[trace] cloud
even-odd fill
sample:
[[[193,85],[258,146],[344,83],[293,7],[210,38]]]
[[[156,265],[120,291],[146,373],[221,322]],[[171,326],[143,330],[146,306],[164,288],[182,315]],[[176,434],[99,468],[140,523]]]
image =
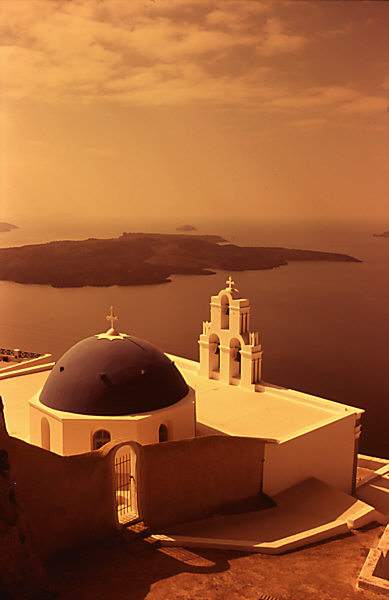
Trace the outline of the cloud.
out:
[[[293,121],[291,124],[295,127],[304,131],[312,131],[320,128],[327,124],[327,120],[323,118],[309,118],[307,119],[301,119]]]
[[[385,77],[382,83],[382,88],[386,90],[389,90],[389,75]]]
[[[270,12],[272,9],[270,2],[243,2],[239,0],[238,1],[226,2],[222,4],[218,4],[218,8],[209,12],[205,16],[205,21],[209,26],[236,29],[247,28],[252,22],[252,18],[266,12]],[[223,5],[223,9],[219,7]]]
[[[387,101],[380,95],[367,95],[351,84],[339,85],[313,86],[310,79],[298,77],[310,59],[309,51],[302,52],[312,41],[298,20],[285,22],[277,13],[283,3],[251,0],[226,0],[222,3],[211,0],[105,1],[78,0],[74,1],[4,0],[0,4],[2,15],[0,56],[4,97],[19,100],[59,103],[63,102],[90,103],[101,102],[148,106],[193,104],[229,106],[233,105],[260,110],[287,113],[302,110],[308,113],[298,126],[308,127],[322,117],[321,110],[338,110],[353,115],[381,109]],[[347,32],[347,23],[338,27]],[[389,87],[388,79],[382,87]]]
[[[271,56],[280,53],[294,52],[304,47],[308,43],[308,38],[301,35],[290,34],[285,31],[285,25],[278,17],[273,17],[268,19],[263,28],[265,35],[263,42],[258,47],[258,51],[265,56]]]
[[[360,96],[351,102],[344,104],[342,108],[345,112],[350,113],[359,114],[370,113],[387,112],[389,108],[389,97],[379,96]]]
[[[277,96],[269,100],[266,104],[274,108],[294,110],[298,109],[327,108],[331,106],[337,107],[341,106],[344,102],[358,98],[358,92],[352,88],[340,86],[315,86],[296,93]]]
[[[180,65],[157,65],[146,68],[134,68],[126,77],[110,81],[104,87],[104,98],[112,102],[150,106],[173,105],[181,105],[190,103],[214,105],[241,105],[256,104],[261,97],[268,97],[271,93],[267,86],[257,87],[254,95],[252,82],[245,76],[231,78],[227,77],[212,77],[195,62],[187,62]]]
[[[59,101],[67,96],[87,92],[94,94],[96,90],[96,86],[110,77],[112,72],[111,65],[106,58],[95,58],[86,62],[80,61],[74,56],[68,57],[66,61],[59,62],[53,57],[41,50],[36,49],[32,50],[16,46],[2,46],[0,50],[0,59],[2,66],[2,75],[4,79],[5,92],[9,97],[18,99],[27,98]]]
[[[243,13],[234,13],[230,11],[218,9],[208,13],[205,18],[207,24],[211,26],[218,26],[232,28],[239,28],[244,26],[246,22]]]
[[[223,31],[205,30],[189,24],[181,25],[172,23],[164,17],[155,21],[139,26],[126,37],[125,46],[140,56],[156,62],[178,62],[210,54],[218,54],[240,46],[251,46],[255,40],[255,36],[243,35],[235,35]]]
[[[341,36],[348,35],[354,31],[355,29],[355,25],[351,22],[347,22],[347,23],[342,26],[343,27],[338,27],[331,29],[326,29],[323,33],[323,37],[332,36]]]
[[[269,3],[254,1],[240,2],[226,0],[222,6],[213,2],[181,2],[177,0],[114,2],[108,0],[98,3],[80,0],[76,2],[48,2],[19,0],[18,4],[5,2],[3,33],[4,45],[0,48],[4,93],[14,99],[31,98],[58,102],[76,99],[92,102],[100,99],[118,101],[144,102],[153,105],[162,92],[165,96],[163,102],[206,101],[222,101],[224,94],[236,86],[235,98],[249,97],[256,93],[255,79],[249,74],[253,67],[256,74],[263,77],[266,69],[258,63],[257,51],[267,56],[294,51],[305,43],[302,37],[285,33],[283,24],[277,19],[264,20],[263,14],[271,11]],[[233,63],[237,73],[231,73]]]

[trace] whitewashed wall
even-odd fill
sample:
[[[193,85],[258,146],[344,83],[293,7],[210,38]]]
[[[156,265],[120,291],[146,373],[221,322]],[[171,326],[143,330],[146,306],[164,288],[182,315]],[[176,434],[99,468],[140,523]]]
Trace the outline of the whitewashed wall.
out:
[[[353,473],[356,415],[352,414],[339,420],[280,444],[266,444],[263,483],[263,491],[271,496],[309,477],[315,477],[347,493],[351,493]]]
[[[48,419],[50,427],[50,450],[61,455],[70,455],[92,451],[92,441],[93,433],[101,429],[109,431],[111,435],[111,440],[124,439],[135,441],[141,444],[155,443],[159,441],[159,428],[162,423],[168,427],[168,440],[176,440],[195,436],[195,400],[194,391],[189,387],[189,392],[181,401],[168,407],[139,415],[120,417],[87,417],[70,413],[63,413],[51,409],[40,404],[37,394],[30,402],[30,443],[38,446],[42,446],[41,429],[41,422],[43,417]]]

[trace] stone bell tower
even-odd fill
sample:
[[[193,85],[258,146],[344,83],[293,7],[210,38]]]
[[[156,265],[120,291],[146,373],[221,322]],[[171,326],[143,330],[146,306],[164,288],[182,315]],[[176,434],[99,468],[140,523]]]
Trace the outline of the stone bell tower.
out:
[[[218,295],[211,297],[211,320],[203,322],[203,332],[199,337],[200,357],[200,369],[199,374],[210,379],[216,379],[232,385],[239,385],[245,388],[254,389],[261,379],[261,373],[262,351],[258,333],[250,331],[250,304],[248,299],[239,298],[239,291],[232,286],[236,285],[229,276],[226,288],[221,290]]]

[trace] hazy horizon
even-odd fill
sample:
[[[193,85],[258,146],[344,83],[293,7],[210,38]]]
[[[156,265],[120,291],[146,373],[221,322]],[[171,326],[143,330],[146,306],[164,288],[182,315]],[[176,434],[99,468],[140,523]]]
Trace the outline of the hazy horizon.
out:
[[[47,2],[43,0],[0,1],[2,41],[1,52],[2,91],[0,113],[2,151],[0,220],[21,225],[31,219],[75,223],[91,220],[123,223],[124,231],[134,222],[209,223],[215,231],[218,220],[338,221],[371,219],[389,223],[387,152],[388,148],[389,13],[385,2],[296,2],[176,0]]]
[[[7,232],[0,232],[0,248],[46,243],[52,241],[115,238],[119,237],[123,232],[151,234],[220,235],[228,242],[242,246],[275,246],[345,253],[361,259],[359,245],[349,244],[351,234],[359,235],[361,240],[373,238],[373,234],[381,234],[388,229],[388,221],[375,219],[367,220],[349,220],[297,219],[293,220],[269,219],[252,219],[247,221],[235,219],[197,219],[186,222],[168,216],[164,219],[159,218],[151,219],[147,217],[135,220],[111,220],[99,218],[80,220],[39,219],[35,218],[23,219],[14,224],[17,228]],[[192,224],[195,230],[187,232],[179,231],[179,225]],[[377,247],[383,244],[384,253],[388,242],[382,238],[375,238]]]

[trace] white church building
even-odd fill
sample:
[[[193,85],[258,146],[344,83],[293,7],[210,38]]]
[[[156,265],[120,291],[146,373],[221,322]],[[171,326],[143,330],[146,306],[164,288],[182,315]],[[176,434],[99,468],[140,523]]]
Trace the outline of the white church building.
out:
[[[62,455],[76,454],[95,450],[111,440],[126,439],[144,444],[171,439],[181,439],[195,436],[195,395],[171,360],[151,344],[141,339],[118,332],[113,325],[117,319],[111,306],[111,313],[108,318],[111,322],[111,328],[105,333],[92,336],[81,341],[64,354],[51,371],[43,387],[30,400],[30,442]]]
[[[348,494],[354,491],[362,410],[296,391],[265,383],[261,379],[262,351],[258,334],[250,328],[250,301],[241,297],[230,277],[224,289],[210,299],[210,321],[204,321],[199,340],[199,362],[172,355],[166,355],[144,340],[119,332],[113,309],[107,318],[112,326],[107,332],[86,338],[68,350],[55,364],[31,366],[14,371],[12,378],[1,381],[5,386],[4,399],[18,392],[18,403],[24,388],[24,403],[29,406],[28,429],[22,424],[17,412],[5,411],[7,426],[11,434],[63,456],[94,451],[110,441],[125,440],[146,444],[214,434],[259,439],[265,443],[262,484],[262,492],[272,496],[309,477],[315,477]],[[35,388],[16,384],[24,379],[34,383]],[[22,373],[31,373],[27,379]],[[28,390],[35,391],[28,397]]]

